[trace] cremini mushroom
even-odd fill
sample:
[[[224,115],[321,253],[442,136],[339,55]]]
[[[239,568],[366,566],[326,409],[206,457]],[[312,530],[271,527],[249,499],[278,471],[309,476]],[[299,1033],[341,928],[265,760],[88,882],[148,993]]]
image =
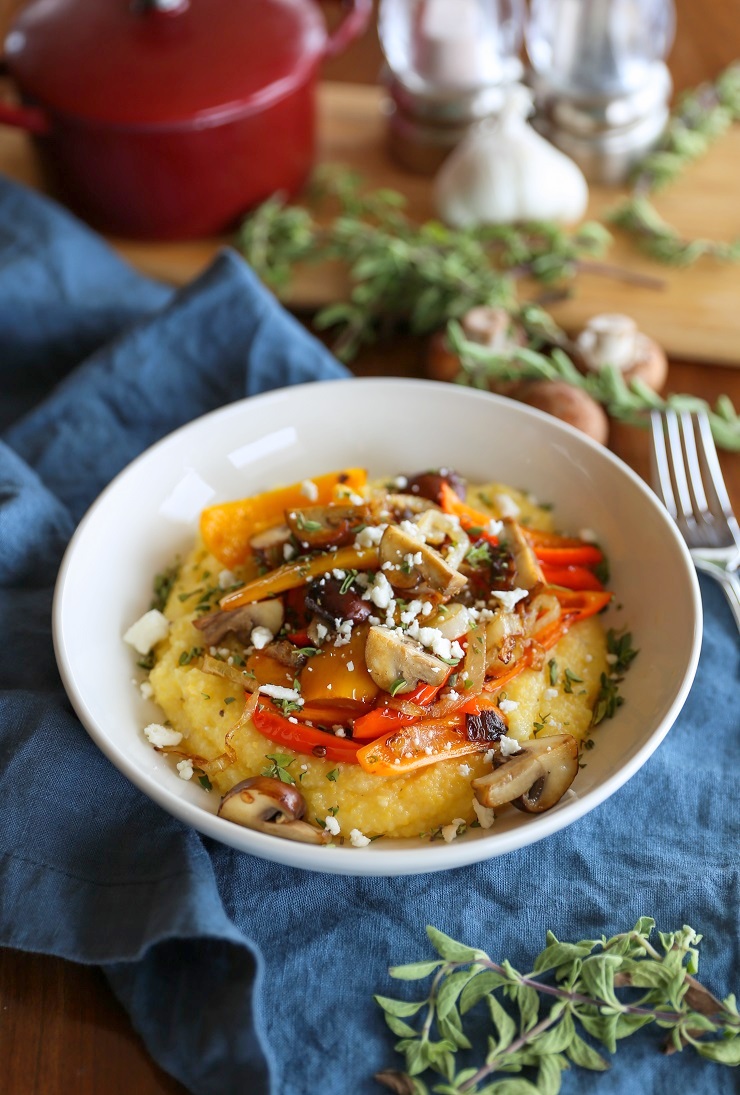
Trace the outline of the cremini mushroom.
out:
[[[395,695],[412,691],[419,683],[441,684],[448,672],[448,666],[414,640],[383,627],[372,626],[369,630],[365,648],[365,660],[369,674],[378,687]]]
[[[656,391],[661,389],[666,382],[668,370],[666,354],[657,342],[640,332],[634,320],[625,314],[598,314],[591,318],[575,340],[581,366],[588,370],[597,371],[611,365],[622,371],[627,382],[638,379]]]
[[[503,530],[500,537],[501,541],[512,554],[514,566],[514,583],[517,588],[533,591],[544,583],[544,576],[540,565],[533,550],[527,540],[521,528],[511,517],[502,518]]]
[[[286,518],[288,527],[303,548],[316,549],[343,546],[353,541],[357,528],[367,523],[369,516],[369,508],[363,505],[332,504],[325,506],[315,506],[287,511]]]
[[[527,813],[540,813],[553,807],[570,787],[578,771],[578,744],[573,736],[566,734],[542,737],[525,742],[520,750],[507,756],[494,756],[494,768],[491,773],[473,780],[472,786],[478,802],[490,808],[496,808],[508,803]]]
[[[504,308],[483,305],[472,308],[460,320],[465,338],[498,354],[508,354],[526,341],[521,327]],[[426,373],[430,378],[445,381],[454,381],[461,371],[460,358],[448,347],[445,331],[434,333],[429,342],[426,357]],[[497,393],[507,395],[516,381],[489,381],[489,389]]]
[[[228,633],[232,633],[247,646],[252,632],[257,627],[266,628],[274,635],[279,631],[284,619],[283,605],[280,600],[275,599],[250,604],[231,610],[221,610],[205,615],[194,621],[194,626],[203,632],[204,639],[209,646],[218,646]]]
[[[218,809],[219,816],[242,826],[281,837],[308,843],[321,844],[323,839],[321,830],[302,820],[306,807],[304,798],[295,787],[268,776],[260,776],[247,779],[232,787],[223,797]]]
[[[467,579],[436,550],[395,525],[388,525],[379,544],[379,563],[389,582],[395,588],[405,590],[430,589],[449,597],[460,591],[467,583]]]
[[[601,405],[586,392],[562,380],[534,380],[519,383],[513,387],[509,394],[517,400],[535,408],[546,412],[574,427],[601,444],[606,444],[609,431],[609,424],[607,416]]]

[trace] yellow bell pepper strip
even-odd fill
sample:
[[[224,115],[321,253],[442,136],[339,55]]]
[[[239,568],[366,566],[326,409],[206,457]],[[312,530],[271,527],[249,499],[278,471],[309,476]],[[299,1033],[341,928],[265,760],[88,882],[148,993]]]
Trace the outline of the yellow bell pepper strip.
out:
[[[238,500],[207,507],[201,514],[200,529],[205,546],[223,565],[230,568],[244,563],[250,553],[250,540],[260,532],[282,523],[286,511],[305,506],[307,500],[301,482]],[[350,468],[314,477],[311,481],[319,492],[314,504],[325,505],[336,500],[338,487],[353,492],[364,487],[367,481],[366,469]]]
[[[470,741],[465,735],[465,714],[456,712],[453,716],[441,719],[421,720],[391,729],[382,736],[359,749],[357,759],[363,770],[371,774],[383,776],[396,776],[424,766],[490,749],[490,742]]]
[[[255,728],[264,736],[275,743],[302,754],[338,762],[352,764],[357,762],[357,745],[349,739],[337,737],[331,733],[311,727],[299,722],[291,722],[287,717],[283,716],[271,702],[261,699],[251,717]]]
[[[227,610],[234,609],[242,605],[259,601],[306,584],[312,579],[336,568],[343,569],[369,570],[378,568],[378,549],[375,547],[359,549],[352,545],[286,564],[247,583],[246,585],[221,599],[220,608]]]

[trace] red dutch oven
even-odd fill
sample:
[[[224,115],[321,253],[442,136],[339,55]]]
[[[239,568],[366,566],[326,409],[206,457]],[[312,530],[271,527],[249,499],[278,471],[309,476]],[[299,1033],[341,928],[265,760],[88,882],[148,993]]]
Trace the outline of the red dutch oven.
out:
[[[320,61],[339,52],[368,25],[373,0],[348,0],[346,18],[330,36],[315,0],[99,0],[32,0],[12,25],[5,42],[3,66],[21,92],[22,107],[0,102],[0,121],[32,132],[51,186],[70,206],[103,231],[143,239],[182,239],[214,234],[231,226],[241,214],[277,190],[295,194],[305,181],[313,163],[315,128],[315,84]]]

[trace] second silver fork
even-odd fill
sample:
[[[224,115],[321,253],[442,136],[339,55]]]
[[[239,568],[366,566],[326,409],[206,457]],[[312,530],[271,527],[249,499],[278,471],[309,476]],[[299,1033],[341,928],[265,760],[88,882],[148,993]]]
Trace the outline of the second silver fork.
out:
[[[689,548],[696,567],[720,582],[740,630],[740,529],[726,489],[708,419],[706,414],[669,411],[661,412],[655,411],[651,413],[652,435],[652,473],[653,487],[675,521]]]

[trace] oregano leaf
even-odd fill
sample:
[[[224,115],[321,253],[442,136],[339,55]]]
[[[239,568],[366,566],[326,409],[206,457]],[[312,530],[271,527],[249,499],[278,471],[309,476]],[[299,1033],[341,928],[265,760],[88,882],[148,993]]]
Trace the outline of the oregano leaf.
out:
[[[408,1017],[417,1014],[420,1009],[425,1006],[427,1001],[413,1002],[408,1002],[378,995],[374,995],[374,1000],[382,1009],[386,1013],[398,1017]]]
[[[565,1053],[572,1062],[580,1067],[595,1071],[604,1071],[609,1069],[609,1063],[594,1049],[576,1033]]]
[[[473,962],[480,959],[488,960],[488,956],[481,951],[458,942],[432,926],[427,926],[426,931],[431,943],[444,960],[456,962]]]
[[[420,980],[425,978],[430,974],[438,969],[443,963],[440,961],[428,961],[424,962],[411,963],[390,968],[389,973],[391,977],[401,980]]]

